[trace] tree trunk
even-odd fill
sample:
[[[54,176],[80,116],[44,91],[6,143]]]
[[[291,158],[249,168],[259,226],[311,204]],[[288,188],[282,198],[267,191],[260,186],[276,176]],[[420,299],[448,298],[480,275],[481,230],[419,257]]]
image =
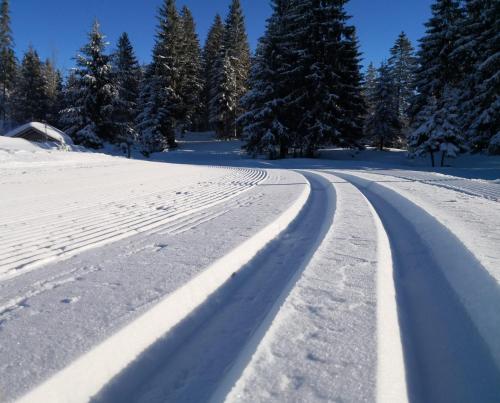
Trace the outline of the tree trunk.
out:
[[[445,158],[447,153],[446,151],[442,151],[441,162],[441,167],[444,167]]]
[[[384,138],[382,137],[381,136],[379,146],[379,150],[382,151],[384,150]]]
[[[435,163],[434,152],[432,151],[430,152],[432,167],[435,167]]]
[[[280,147],[280,158],[284,159],[285,158],[286,158],[288,153],[288,149],[286,145],[285,144],[281,144]]]

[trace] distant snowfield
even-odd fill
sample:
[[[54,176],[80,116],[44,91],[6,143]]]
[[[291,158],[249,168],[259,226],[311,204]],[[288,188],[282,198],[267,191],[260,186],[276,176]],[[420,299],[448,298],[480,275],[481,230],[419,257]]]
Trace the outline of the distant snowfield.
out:
[[[500,387],[500,205],[499,158],[476,157],[476,167],[467,169],[468,161],[431,172],[419,163],[408,162],[401,153],[365,152],[357,156],[338,149],[323,153],[331,159],[272,161],[244,159],[238,142],[213,141],[210,134],[191,134],[182,139],[179,151],[154,155],[152,161],[132,160],[95,153],[48,151],[19,139],[0,139],[0,401],[53,402],[81,402],[248,401],[367,401],[390,402],[419,401],[496,401]]]

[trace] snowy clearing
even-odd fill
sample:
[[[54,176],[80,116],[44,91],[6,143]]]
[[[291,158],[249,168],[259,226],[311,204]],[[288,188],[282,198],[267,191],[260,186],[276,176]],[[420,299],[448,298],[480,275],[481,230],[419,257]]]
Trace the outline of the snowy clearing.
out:
[[[0,154],[0,373],[0,401],[102,402],[225,401],[367,401],[390,402],[417,401],[496,401],[500,387],[500,322],[497,312],[500,301],[500,227],[499,188],[491,169],[417,170],[379,160],[297,160],[275,161],[243,159],[237,142],[217,142],[206,136],[184,138],[181,150],[152,156],[157,162],[130,160],[91,153],[67,153],[27,146],[16,139],[2,140]]]

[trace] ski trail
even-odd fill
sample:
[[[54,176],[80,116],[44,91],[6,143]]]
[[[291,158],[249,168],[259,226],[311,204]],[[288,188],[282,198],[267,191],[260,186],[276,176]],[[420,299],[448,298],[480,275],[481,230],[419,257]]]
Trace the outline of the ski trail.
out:
[[[408,200],[380,184],[349,174],[334,172],[339,176],[355,184],[372,203],[380,216],[388,233],[393,252],[396,272],[396,288],[408,379],[410,400],[417,402],[423,401],[442,402],[468,402],[472,401],[497,402],[500,388],[500,378],[498,354],[500,328],[496,309],[499,305],[500,296],[496,284],[459,240],[431,216]]]
[[[360,401],[403,402],[407,400],[406,382],[401,339],[397,315],[391,253],[387,236],[378,216],[365,197],[351,184],[335,176],[322,174],[335,188],[337,203],[334,221],[326,236],[283,306],[239,379],[220,392],[213,401],[222,401],[228,391],[227,402],[263,402],[271,400],[292,401]]]
[[[277,219],[262,229],[255,235],[238,246],[188,282],[168,295],[144,314],[125,326],[115,334],[89,351],[23,397],[20,401],[80,402],[87,401],[116,376],[120,380],[120,375],[127,367],[133,369],[141,365],[142,358],[148,355],[147,351],[157,343],[161,341],[195,312],[199,309],[203,310],[206,303],[219,288],[230,286],[239,275],[239,271],[265,246],[287,228],[301,211],[309,197],[310,190],[308,186],[302,188],[300,195]],[[127,384],[121,387],[131,386]]]
[[[287,294],[329,227],[329,219],[318,213],[326,208],[325,213],[329,218],[333,213],[333,203],[327,201],[333,197],[324,181],[308,174],[312,189],[311,195],[303,210],[290,227],[270,243],[227,284],[169,336],[154,346],[105,388],[94,401],[120,401],[127,398],[137,401],[206,401],[214,391],[221,379],[227,377],[227,367],[242,365],[246,359],[246,353],[251,351],[255,342]],[[297,241],[304,243],[304,249],[293,248]]]
[[[376,170],[368,170],[369,173],[384,176],[394,177],[404,179],[410,181],[415,181],[454,190],[463,193],[496,201],[500,201],[500,185],[482,180],[478,180],[466,179],[433,172],[412,171],[406,170],[399,170],[395,169],[389,170],[378,169]]]
[[[155,230],[182,218],[233,198],[264,181],[267,177],[266,171],[245,169],[236,170],[214,182],[198,183],[198,185],[146,195],[136,199],[108,202],[83,208],[58,211],[46,211],[46,216],[36,219],[13,219],[9,222],[1,224],[2,232],[7,235],[0,240],[0,280],[10,279],[52,261],[70,257],[82,251],[122,239],[138,233]]]

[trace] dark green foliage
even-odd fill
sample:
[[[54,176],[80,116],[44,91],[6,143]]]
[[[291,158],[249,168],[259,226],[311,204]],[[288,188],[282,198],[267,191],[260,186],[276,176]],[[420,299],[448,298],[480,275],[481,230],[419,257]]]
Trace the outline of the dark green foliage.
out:
[[[118,91],[118,95],[115,101],[114,110],[113,114],[115,123],[118,127],[119,135],[119,141],[126,144],[131,145],[136,141],[135,121],[138,114],[138,100],[142,73],[133,48],[127,33],[124,33],[119,37],[117,49],[113,57],[113,77]]]
[[[381,151],[386,147],[393,146],[398,139],[401,129],[401,125],[396,106],[395,95],[396,93],[394,79],[390,69],[386,64],[382,64],[379,70],[377,83],[374,94],[374,103],[372,115],[367,119],[367,134],[372,144],[377,146]]]
[[[240,104],[241,99],[248,89],[248,78],[251,62],[249,47],[241,5],[239,0],[233,0],[226,20],[222,44],[215,65],[214,73],[212,77],[214,82],[210,93],[210,123],[220,137],[226,138],[238,136],[237,119],[243,111]]]
[[[261,45],[264,49],[268,42],[277,49],[270,51],[275,53],[274,66],[268,67],[265,60],[269,56],[257,56],[257,63],[261,64],[260,70],[255,71],[252,75],[251,85],[255,93],[248,99],[250,110],[244,120],[249,141],[248,148],[252,150],[268,146],[270,137],[266,130],[272,122],[281,139],[286,139],[286,144],[279,143],[280,155],[285,150],[291,150],[294,155],[313,155],[319,146],[326,144],[334,144],[351,147],[358,146],[362,136],[365,107],[362,91],[362,79],[359,67],[359,51],[354,27],[348,24],[349,17],[344,10],[345,0],[291,0],[275,2],[274,18],[280,19],[278,34],[273,33],[270,24]]]
[[[203,80],[202,105],[202,130],[208,130],[212,127],[210,126],[211,106],[210,108],[211,94],[214,93],[217,84],[216,81],[216,66],[217,60],[222,50],[224,34],[224,24],[219,14],[217,14],[208,34],[203,51]]]
[[[400,120],[404,128],[408,127],[410,118],[409,114],[411,102],[415,94],[415,74],[417,66],[417,61],[414,53],[414,49],[410,41],[404,32],[401,32],[390,52],[389,64],[388,65],[393,79],[395,94],[395,106]]]
[[[106,44],[98,22],[96,20],[89,35],[89,42],[81,49],[81,53],[77,57],[77,67],[74,74],[72,87],[68,90],[74,94],[67,96],[74,101],[64,109],[62,120],[65,124],[65,128],[77,143],[92,147],[99,147],[103,141],[118,142],[118,129],[114,119],[114,107],[118,95],[118,91],[114,81],[110,56],[105,53]]]
[[[23,58],[18,75],[17,84],[13,96],[13,120],[18,124],[22,124],[33,121],[45,121],[46,119],[49,103],[43,67],[37,52],[30,46]]]
[[[158,20],[158,25],[152,63],[148,66],[140,98],[140,104],[141,112],[138,117],[138,129],[141,134],[144,151],[148,153],[162,150],[167,147],[176,148],[176,131],[179,124],[183,122],[185,115],[185,110],[181,93],[182,83],[182,23],[176,8],[175,0],[165,0],[159,11]]]
[[[182,130],[197,128],[201,126],[202,103],[200,98],[203,89],[202,72],[202,58],[200,45],[193,16],[187,7],[183,7],[181,14],[181,23],[182,27],[181,42],[181,79],[180,92],[182,100],[183,116]]]
[[[9,118],[9,102],[15,83],[16,72],[17,64],[14,49],[13,50],[14,45],[10,23],[9,0],[1,0],[0,7],[0,114],[1,124],[4,128]]]

